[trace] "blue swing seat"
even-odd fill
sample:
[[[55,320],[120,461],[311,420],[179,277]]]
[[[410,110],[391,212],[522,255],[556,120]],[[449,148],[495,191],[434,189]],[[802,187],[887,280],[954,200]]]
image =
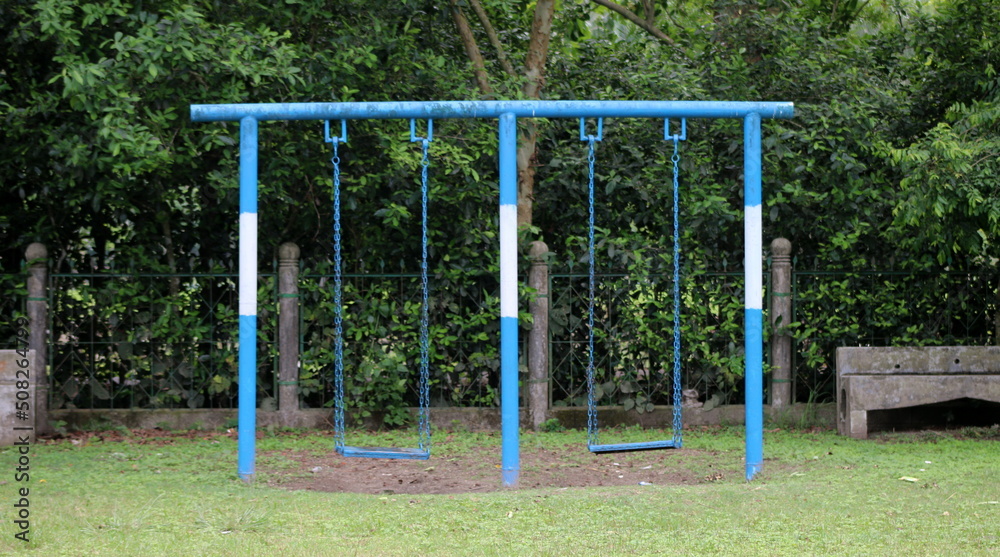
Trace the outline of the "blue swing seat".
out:
[[[337,446],[336,452],[345,457],[381,458],[388,459],[404,459],[425,460],[429,459],[430,451],[414,448],[363,447],[345,446]]]
[[[594,453],[611,453],[636,451],[655,450],[671,448],[680,448],[682,443],[671,440],[664,440],[662,441],[641,442],[610,444],[588,444],[588,449]]]

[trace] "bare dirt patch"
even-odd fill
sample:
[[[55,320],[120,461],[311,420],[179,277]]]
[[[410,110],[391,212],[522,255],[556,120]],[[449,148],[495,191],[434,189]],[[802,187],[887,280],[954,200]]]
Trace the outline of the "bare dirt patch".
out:
[[[441,494],[490,492],[508,489],[501,481],[499,436],[483,441],[481,446],[457,445],[450,434],[437,437],[430,460],[396,460],[340,457],[334,450],[334,440],[331,432],[278,432],[277,437],[290,439],[318,435],[326,438],[329,450],[301,449],[257,450],[257,476],[268,485],[281,489],[380,494]],[[675,449],[597,455],[589,452],[584,443],[543,447],[527,442],[521,444],[518,489],[591,487],[596,486],[682,485],[741,479],[742,463],[738,455],[707,450]],[[44,443],[70,442],[75,445],[110,443],[163,446],[185,441],[236,439],[236,431],[167,431],[159,429],[136,429],[115,428],[99,431],[74,431],[46,437]],[[258,440],[266,437],[263,431],[257,433]]]
[[[332,451],[326,456],[304,451],[286,451],[265,455],[276,465],[260,464],[258,470],[265,473],[268,485],[285,489],[380,494],[437,494],[490,492],[505,489],[500,478],[500,453],[498,448],[479,447],[461,452],[461,456],[432,456],[430,460],[401,460],[344,458]],[[598,455],[591,454],[585,446],[558,448],[521,448],[521,470],[517,489],[570,487],[690,484],[719,480],[737,473],[735,461],[733,470],[714,469],[704,463],[704,452],[686,449]]]

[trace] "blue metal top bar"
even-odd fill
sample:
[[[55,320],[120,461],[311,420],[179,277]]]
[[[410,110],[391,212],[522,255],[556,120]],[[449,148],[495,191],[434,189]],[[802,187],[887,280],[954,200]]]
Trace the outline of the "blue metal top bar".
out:
[[[794,116],[794,104],[789,102],[674,101],[622,101],[559,100],[555,101],[463,101],[315,103],[290,103],[191,105],[191,117],[193,122],[237,121],[249,116],[259,121],[278,120],[388,119],[495,118],[507,113],[520,117],[571,118],[602,117],[659,118],[742,118],[752,113],[759,114],[762,119],[788,119]]]

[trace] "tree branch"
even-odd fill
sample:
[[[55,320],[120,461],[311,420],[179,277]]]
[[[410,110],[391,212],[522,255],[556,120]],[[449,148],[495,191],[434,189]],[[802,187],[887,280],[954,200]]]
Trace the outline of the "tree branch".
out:
[[[485,62],[479,49],[475,41],[471,28],[467,19],[460,7],[457,0],[450,0],[452,14],[462,42],[465,48],[467,56],[472,64],[475,77],[480,91],[485,95],[492,95],[492,90],[489,81],[485,66]]]
[[[544,82],[544,74],[551,37],[556,0],[537,0],[535,7],[532,25],[529,37],[528,51],[525,58],[524,73],[526,79],[522,89],[523,96],[528,99],[539,99]],[[530,225],[533,221],[534,188],[535,182],[535,167],[538,132],[537,120],[529,117],[521,126],[521,134],[516,157],[518,172],[518,192],[517,219],[518,225]]]
[[[621,15],[639,27],[645,30],[659,40],[667,44],[674,45],[674,40],[661,31],[654,25],[644,20],[630,10],[609,0],[592,0],[594,3],[607,8]]]
[[[469,2],[475,12],[483,27],[491,44],[497,52],[498,60],[503,70],[509,75],[516,76],[516,72],[508,59],[505,51],[491,22],[480,1],[481,0],[469,0]]]

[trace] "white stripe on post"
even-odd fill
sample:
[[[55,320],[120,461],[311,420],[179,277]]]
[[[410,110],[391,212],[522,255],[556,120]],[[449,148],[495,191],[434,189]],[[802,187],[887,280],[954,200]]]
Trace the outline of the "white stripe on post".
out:
[[[257,316],[257,254],[258,220],[257,213],[241,213],[239,217],[239,311],[239,315]]]
[[[750,309],[763,309],[763,288],[762,284],[763,270],[760,249],[762,242],[762,222],[761,205],[745,206],[745,271],[746,275],[745,308]]]
[[[500,241],[500,276],[501,300],[500,317],[518,318],[517,296],[517,206],[508,204],[500,205],[499,219]]]

